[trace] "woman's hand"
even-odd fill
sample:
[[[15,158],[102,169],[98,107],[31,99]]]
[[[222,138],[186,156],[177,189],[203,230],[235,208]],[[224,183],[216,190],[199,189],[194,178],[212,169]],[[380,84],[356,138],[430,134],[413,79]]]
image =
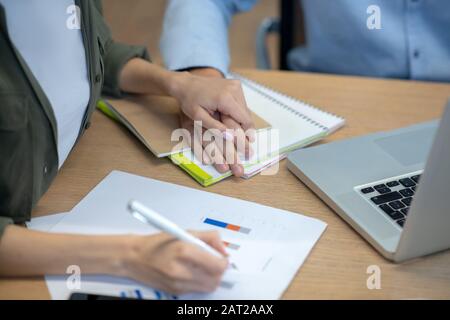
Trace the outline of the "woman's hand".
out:
[[[191,146],[197,159],[206,164],[213,164],[216,169],[222,173],[231,170],[234,176],[239,177],[244,174],[244,169],[242,165],[239,161],[239,155],[243,155],[247,157],[251,156],[253,152],[249,142],[254,140],[253,136],[246,135],[239,123],[234,120],[231,116],[215,112],[212,116],[223,124],[227,128],[232,129],[234,133],[234,145],[229,143],[229,141],[224,141],[220,144],[213,142],[201,140],[197,138],[204,135],[204,129],[196,135],[194,133],[194,120],[182,112],[180,114],[180,121],[181,127],[188,130],[191,135]],[[207,79],[209,81],[212,79],[224,79],[223,75],[218,70],[211,68],[196,68],[189,71],[193,75]],[[199,144],[201,148],[194,148],[193,143]],[[237,94],[243,95],[242,88]]]
[[[202,292],[202,293],[214,291],[220,283],[222,276],[228,265],[228,261],[225,257],[227,255],[223,244],[220,238],[216,232],[202,232],[193,234],[223,254],[225,258],[218,258],[191,244],[179,241],[166,234],[158,234],[150,236],[135,237],[133,245],[132,253],[125,264],[126,276],[130,277],[156,288],[175,294],[180,294],[192,292]]]
[[[48,274],[65,275],[69,265],[77,265],[83,275],[96,274],[106,274],[132,278],[165,291],[176,294],[191,292],[210,292],[217,288],[224,272],[228,265],[225,248],[217,233],[213,232],[194,233],[195,235],[223,254],[225,258],[218,258],[193,245],[176,240],[168,235],[162,233],[150,236],[138,236],[122,235],[100,236],[48,233],[35,231],[14,225],[6,226],[0,242],[0,276],[12,276],[17,277],[42,276]]]
[[[253,152],[249,143],[243,132],[231,118],[225,116],[221,116],[217,113],[212,116],[223,122],[227,127],[236,129],[235,130],[236,135],[233,141],[226,141],[221,140],[211,141],[204,139],[199,139],[199,137],[204,135],[204,128],[194,127],[194,121],[182,112],[180,112],[180,123],[181,127],[189,132],[190,136],[189,142],[195,156],[198,160],[205,164],[212,164],[221,174],[231,170],[234,176],[241,177],[244,173],[244,169],[239,160],[241,155],[244,155],[249,158]],[[245,142],[243,143],[238,143],[238,138]],[[195,135],[195,130],[199,131]],[[196,143],[199,147],[194,147]]]
[[[235,80],[229,80],[219,77],[212,77],[198,76],[188,72],[174,72],[168,71],[159,66],[150,63],[139,58],[135,58],[128,61],[122,69],[119,78],[119,85],[122,90],[129,93],[164,95],[172,96],[178,100],[184,113],[194,120],[202,121],[203,128],[212,129],[217,129],[223,133],[227,127],[222,123],[211,116],[214,112],[218,112],[223,115],[231,118],[245,131],[254,128],[253,120],[250,112],[246,104],[242,88],[239,81]],[[250,141],[253,142],[254,138],[254,130],[250,130],[248,133]]]
[[[250,142],[254,142],[254,129],[254,125],[250,110],[247,106],[240,81],[236,80],[231,80],[215,77],[210,77],[198,76],[188,72],[184,72],[178,74],[173,82],[171,93],[180,103],[182,111],[191,119],[195,121],[201,121],[204,128],[209,129],[216,129],[225,134],[227,127],[223,122],[213,117],[216,112],[221,115],[232,119],[242,131],[246,133]],[[224,135],[227,140],[229,137]],[[230,129],[236,129],[232,126]]]
[[[228,142],[216,143],[217,155],[211,161],[221,173],[230,169],[235,176],[242,176],[244,169],[239,163],[237,154],[248,155],[252,153],[249,143],[255,141],[255,133],[253,120],[249,109],[246,104],[241,84],[236,80],[230,80],[224,79],[221,73],[212,68],[203,68],[192,70],[188,72],[171,72],[141,59],[136,58],[129,61],[122,70],[120,78],[120,86],[122,90],[131,93],[161,95],[172,96],[178,100],[184,114],[182,120],[183,127],[189,130],[194,126],[194,121],[201,121],[201,126],[207,129],[214,129],[213,136],[218,139],[223,139]],[[203,140],[200,149],[205,148]],[[200,156],[197,158],[202,161],[204,157]],[[230,145],[230,141],[235,143]]]

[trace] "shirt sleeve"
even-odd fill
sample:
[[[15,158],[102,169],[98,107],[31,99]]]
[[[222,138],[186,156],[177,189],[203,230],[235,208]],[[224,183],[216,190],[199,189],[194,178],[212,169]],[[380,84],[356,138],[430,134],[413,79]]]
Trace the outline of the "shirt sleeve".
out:
[[[230,60],[228,41],[228,30],[232,17],[237,13],[249,10],[254,6],[257,0],[170,0],[166,9],[163,25],[163,30],[160,45],[161,52],[166,66],[169,70],[182,70],[197,67],[212,67],[226,74],[229,68]]]
[[[120,74],[122,69],[127,62],[133,58],[141,58],[150,61],[150,59],[146,47],[125,45],[111,40],[111,41],[105,49],[105,53],[103,57],[105,71],[103,91],[106,94],[117,97],[121,97],[123,92],[120,88],[119,83]]]
[[[132,46],[113,41],[110,30],[103,17],[102,11],[102,6],[100,1],[95,1],[96,11],[96,26],[99,36],[101,44],[101,51],[104,67],[104,78],[103,93],[117,97],[121,97],[123,93],[119,85],[120,73],[125,64],[132,58],[141,58],[150,61],[150,57],[146,48],[142,46]]]

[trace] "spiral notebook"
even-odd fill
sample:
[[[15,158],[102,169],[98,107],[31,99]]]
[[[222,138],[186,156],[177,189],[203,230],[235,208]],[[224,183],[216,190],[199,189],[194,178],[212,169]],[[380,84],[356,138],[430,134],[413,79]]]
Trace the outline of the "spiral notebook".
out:
[[[242,161],[245,171],[244,178],[249,178],[281,160],[291,151],[311,144],[325,137],[343,126],[346,122],[343,118],[320,109],[305,102],[289,96],[235,73],[231,73],[229,77],[240,80],[242,85],[247,104],[252,111],[271,125],[269,129],[258,132],[255,145],[265,145],[269,137],[276,137],[279,143],[268,148],[258,148],[252,160]],[[191,150],[187,150],[182,153],[171,155],[172,161],[188,173],[203,186],[208,186],[222,180],[231,175],[230,172],[220,173],[210,165],[205,165],[196,160]]]

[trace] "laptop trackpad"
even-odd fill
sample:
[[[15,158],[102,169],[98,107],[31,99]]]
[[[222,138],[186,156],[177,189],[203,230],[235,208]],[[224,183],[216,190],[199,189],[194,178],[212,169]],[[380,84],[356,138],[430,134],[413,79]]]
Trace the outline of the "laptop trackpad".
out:
[[[404,166],[409,166],[421,163],[425,163],[431,148],[436,129],[434,126],[413,131],[375,140],[375,142],[378,146]]]

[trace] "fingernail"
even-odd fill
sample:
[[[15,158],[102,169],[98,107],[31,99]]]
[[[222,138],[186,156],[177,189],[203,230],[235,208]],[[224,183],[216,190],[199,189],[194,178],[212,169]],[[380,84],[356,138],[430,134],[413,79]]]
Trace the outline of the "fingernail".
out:
[[[218,165],[217,168],[219,172],[224,173],[229,170],[229,166],[225,164],[220,164],[222,165]]]
[[[229,132],[228,131],[224,131],[223,134],[223,138],[228,141],[232,141],[234,140],[234,136]]]
[[[233,174],[237,177],[241,177],[243,175],[244,171],[242,166],[235,166],[232,171],[233,171]]]

